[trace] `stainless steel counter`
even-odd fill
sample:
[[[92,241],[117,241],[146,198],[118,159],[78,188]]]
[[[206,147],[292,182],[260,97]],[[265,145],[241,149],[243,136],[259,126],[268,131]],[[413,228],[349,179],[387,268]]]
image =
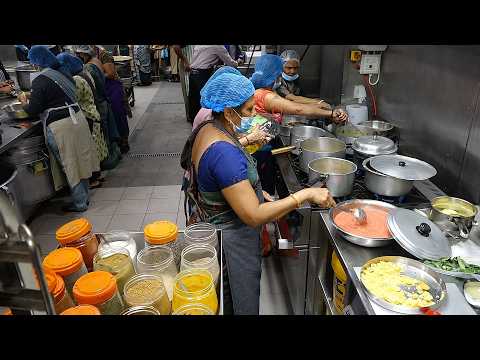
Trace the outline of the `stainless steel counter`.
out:
[[[32,122],[32,127],[27,129],[15,127],[13,126],[18,126],[19,121],[11,120],[6,120],[6,114],[0,114],[0,129],[1,135],[0,150],[0,154],[4,152],[15,145],[19,140],[28,136],[36,131],[41,131],[40,122],[39,120]],[[0,101],[0,108],[7,104],[13,102],[16,98],[2,98]]]
[[[316,313],[320,312],[321,305],[325,305],[331,313],[335,313],[332,296],[333,292],[333,271],[331,267],[331,261],[332,251],[334,250],[347,274],[349,279],[345,296],[354,314],[363,314],[374,315],[375,313],[371,305],[367,295],[362,289],[360,282],[355,272],[355,268],[362,266],[371,259],[382,256],[401,256],[416,259],[404,250],[395,242],[389,246],[377,248],[368,248],[356,245],[349,242],[336,233],[335,229],[331,223],[328,215],[328,211],[320,211],[312,214],[312,223],[317,222],[319,235],[315,245],[320,249],[319,253],[320,259],[319,258],[320,267],[318,278],[317,302],[323,302],[323,304],[317,304]],[[430,200],[434,194],[440,195],[441,191],[429,181],[420,183],[417,188]],[[455,283],[463,293],[463,280],[441,274],[443,280],[447,283]],[[478,309],[474,309],[477,313]]]

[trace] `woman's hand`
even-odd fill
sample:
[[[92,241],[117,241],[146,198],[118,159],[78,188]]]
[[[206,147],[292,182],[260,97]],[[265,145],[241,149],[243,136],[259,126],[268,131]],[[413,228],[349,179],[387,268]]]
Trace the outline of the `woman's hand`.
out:
[[[334,123],[340,124],[344,123],[348,118],[348,114],[342,109],[334,109],[332,115],[332,119]]]
[[[320,100],[317,104],[320,108],[328,110],[331,110],[332,109],[331,105],[324,101],[325,100]]]
[[[6,94],[10,93],[13,89],[12,85],[8,82],[6,81],[4,82],[0,82],[0,93],[4,93]]]
[[[263,145],[267,143],[271,140],[271,138],[268,133],[260,129],[258,125],[255,125],[251,133],[249,133],[246,137],[248,141],[248,144],[256,144]]]
[[[336,204],[328,189],[324,188],[320,188],[312,187],[313,188],[305,189],[309,191],[308,195],[308,199],[309,201],[322,207],[329,208],[334,207]]]
[[[275,200],[270,194],[263,190],[262,191],[265,201],[270,202],[275,201]]]
[[[28,101],[27,98],[26,94],[23,92],[21,92],[17,97],[17,98],[22,104],[23,105],[27,104]]]

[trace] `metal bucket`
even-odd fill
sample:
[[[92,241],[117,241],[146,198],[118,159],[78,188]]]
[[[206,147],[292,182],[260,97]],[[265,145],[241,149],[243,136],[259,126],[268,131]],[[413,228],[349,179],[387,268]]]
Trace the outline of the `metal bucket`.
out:
[[[333,197],[340,197],[350,195],[353,189],[353,185],[355,177],[355,173],[357,170],[357,166],[352,162],[344,159],[329,157],[325,157],[311,161],[308,166],[310,171],[308,173],[310,182],[320,175],[327,175],[326,186]]]

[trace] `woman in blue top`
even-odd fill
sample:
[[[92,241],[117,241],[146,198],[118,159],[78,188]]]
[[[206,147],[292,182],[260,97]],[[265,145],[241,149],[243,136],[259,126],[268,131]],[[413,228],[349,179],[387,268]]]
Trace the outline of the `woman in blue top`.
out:
[[[204,88],[201,100],[202,107],[212,109],[213,120],[202,123],[189,137],[182,153],[181,165],[192,174],[186,195],[196,204],[189,222],[204,221],[212,223],[223,230],[223,245],[226,274],[224,274],[224,313],[245,314],[258,314],[259,310],[261,267],[261,250],[260,229],[262,225],[285,215],[307,200],[328,208],[336,204],[326,188],[311,188],[303,189],[284,199],[265,203],[256,167],[256,163],[252,156],[246,152],[237,139],[241,125],[255,115],[253,94],[255,90],[251,82],[242,75],[226,73],[215,78]]]

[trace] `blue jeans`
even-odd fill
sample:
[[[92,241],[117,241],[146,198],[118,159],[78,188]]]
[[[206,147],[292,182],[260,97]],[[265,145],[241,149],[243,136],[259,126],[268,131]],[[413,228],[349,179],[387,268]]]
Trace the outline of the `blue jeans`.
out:
[[[89,184],[88,179],[81,179],[79,183],[72,187],[71,184],[69,184],[74,207],[78,210],[83,211],[87,210],[88,206],[89,198]],[[55,158],[59,163],[63,167],[58,147],[53,134],[51,130],[47,126],[47,143],[52,153]]]

